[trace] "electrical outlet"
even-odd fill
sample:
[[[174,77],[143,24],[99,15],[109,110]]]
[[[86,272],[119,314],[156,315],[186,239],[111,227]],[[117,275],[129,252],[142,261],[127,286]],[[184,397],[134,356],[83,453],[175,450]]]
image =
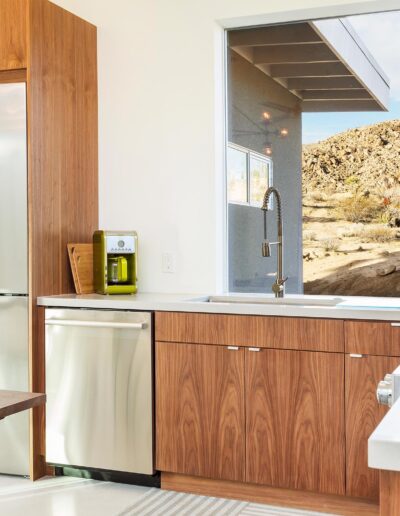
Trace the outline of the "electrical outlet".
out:
[[[175,256],[171,253],[163,253],[162,256],[162,272],[165,273],[175,273]]]

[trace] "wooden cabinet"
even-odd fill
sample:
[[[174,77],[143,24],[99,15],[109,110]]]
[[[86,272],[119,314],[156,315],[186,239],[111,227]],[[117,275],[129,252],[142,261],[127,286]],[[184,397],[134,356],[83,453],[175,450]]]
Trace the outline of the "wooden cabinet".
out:
[[[400,363],[400,359],[396,357],[370,356],[353,357],[347,355],[346,360],[346,382],[346,479],[346,495],[374,499],[379,499],[379,472],[368,467],[368,459],[367,455],[368,445],[368,439],[387,411],[386,407],[378,405],[376,398],[376,390],[378,382],[383,379],[384,375],[393,371]],[[374,336],[374,323],[372,323],[370,337]]]
[[[382,356],[390,351],[400,354],[400,328],[388,322],[344,321],[275,317],[157,312],[156,317],[156,376],[157,466],[161,471],[214,479],[234,480],[255,484],[377,500],[379,486],[378,473],[367,466],[367,440],[388,409],[377,404],[375,392],[378,382],[400,364],[400,356]],[[345,345],[348,353],[376,352],[376,355],[353,357],[344,353]],[[240,347],[234,351],[229,351],[227,345]]]
[[[375,321],[345,321],[346,353],[390,356],[400,356],[400,324],[396,323]]]
[[[91,242],[93,231],[98,227],[97,66],[97,28],[47,0],[0,0],[0,83],[26,82],[28,157],[29,291],[29,343],[30,389],[34,392],[45,392],[44,332],[43,311],[35,305],[38,296],[72,293],[74,289],[68,259],[67,242]],[[31,476],[33,480],[46,474],[45,451],[45,407],[35,407],[31,416]]]
[[[325,493],[344,494],[345,490],[344,378],[344,356],[339,354],[262,349],[258,352],[246,351],[245,361],[246,397],[246,481],[280,487],[317,491]]]
[[[157,312],[156,319],[156,341],[163,341],[207,344],[232,345],[247,347],[256,347],[338,352],[344,352],[344,329],[342,320],[317,319],[309,318],[253,316],[194,313],[166,312]]]
[[[226,347],[191,344],[156,342],[156,466],[159,470],[218,479],[245,481],[245,434],[244,383],[244,349],[231,350]]]
[[[0,18],[1,22],[0,39],[0,71],[20,69],[26,68],[27,64],[27,0],[0,0]]]
[[[225,346],[164,342],[156,342],[156,468],[162,471],[218,479],[231,480],[339,494],[343,494],[345,490],[344,384],[344,354],[262,349],[258,352],[243,348],[231,350]]]

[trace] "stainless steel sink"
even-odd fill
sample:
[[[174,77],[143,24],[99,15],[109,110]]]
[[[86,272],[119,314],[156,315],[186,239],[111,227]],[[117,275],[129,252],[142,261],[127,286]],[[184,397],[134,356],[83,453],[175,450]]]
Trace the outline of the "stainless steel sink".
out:
[[[319,297],[299,296],[276,298],[272,296],[264,295],[257,296],[234,294],[229,294],[225,295],[221,295],[209,296],[202,298],[188,300],[194,302],[220,303],[227,304],[251,304],[297,306],[336,306],[344,300],[338,297]]]

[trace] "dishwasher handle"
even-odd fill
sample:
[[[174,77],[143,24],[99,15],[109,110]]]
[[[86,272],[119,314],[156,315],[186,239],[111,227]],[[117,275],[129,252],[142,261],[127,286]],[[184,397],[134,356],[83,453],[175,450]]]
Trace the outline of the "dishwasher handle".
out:
[[[127,329],[137,329],[139,330],[147,328],[147,324],[143,322],[135,323],[113,322],[104,322],[76,320],[62,319],[45,319],[45,325],[56,326],[82,327],[99,328]]]

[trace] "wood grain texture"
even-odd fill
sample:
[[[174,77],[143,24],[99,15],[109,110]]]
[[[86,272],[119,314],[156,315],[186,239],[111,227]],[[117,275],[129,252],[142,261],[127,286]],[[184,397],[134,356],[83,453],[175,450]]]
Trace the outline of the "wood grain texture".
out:
[[[400,512],[400,472],[382,471],[380,473],[380,516],[399,516]]]
[[[0,71],[0,84],[26,82],[27,78],[27,76],[26,69],[15,69],[17,70],[12,70]]]
[[[344,352],[344,342],[343,321],[339,320],[297,318],[289,317],[248,316],[216,314],[165,312],[156,312],[156,340],[161,341],[243,346],[248,347],[258,347],[338,352]]]
[[[392,356],[400,356],[400,327],[393,327],[390,322],[366,321],[344,321],[345,329],[346,353],[353,353],[373,355]]]
[[[36,306],[37,296],[69,293],[74,291],[68,260],[67,242],[90,242],[98,223],[98,184],[97,111],[97,56],[96,28],[46,0],[29,0],[27,91],[28,121],[29,275],[30,279],[31,315],[30,349],[31,359],[31,389],[37,392],[44,383],[44,342],[42,334],[42,321]],[[46,473],[44,458],[44,410],[38,409],[33,413],[32,428],[32,461],[31,475],[34,480]]]
[[[244,350],[231,351],[224,347],[186,344],[156,342],[156,469],[219,479],[244,480],[245,439],[244,384]]]
[[[166,489],[203,495],[236,499],[280,506],[314,511],[318,511],[345,516],[379,516],[379,506],[369,501],[334,495],[326,495],[310,492],[277,488],[238,482],[215,480],[162,472],[161,477],[161,489]]]
[[[16,391],[0,390],[0,420],[13,414],[44,404],[46,400],[46,395],[39,393],[33,393]]]
[[[67,245],[69,258],[74,284],[75,290],[77,294],[87,294],[95,292],[94,286],[93,269],[93,244],[71,244],[73,243]]]
[[[9,70],[26,68],[27,64],[27,4],[28,0],[0,0],[0,18],[1,22],[0,39],[0,70]]]
[[[376,397],[376,390],[378,382],[383,379],[384,375],[393,371],[399,364],[399,357],[366,356],[359,358],[346,357],[345,368],[346,406],[346,493],[350,496],[369,498],[375,500],[379,500],[379,476],[378,471],[368,467],[368,439],[386,413],[388,408],[378,404]]]
[[[273,350],[264,349],[259,352],[246,351],[246,482],[296,489],[308,490],[341,495],[345,493],[344,376],[344,356],[339,354]]]

